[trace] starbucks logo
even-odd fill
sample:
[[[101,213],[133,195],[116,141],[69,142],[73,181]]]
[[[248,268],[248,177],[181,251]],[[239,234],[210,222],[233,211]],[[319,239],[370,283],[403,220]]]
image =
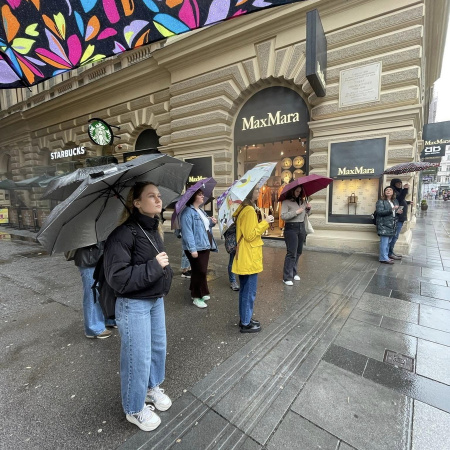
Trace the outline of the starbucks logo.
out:
[[[98,119],[92,119],[89,124],[88,129],[88,133],[90,138],[95,144],[103,146],[106,145],[111,145],[114,137],[111,128],[107,123],[102,120]]]

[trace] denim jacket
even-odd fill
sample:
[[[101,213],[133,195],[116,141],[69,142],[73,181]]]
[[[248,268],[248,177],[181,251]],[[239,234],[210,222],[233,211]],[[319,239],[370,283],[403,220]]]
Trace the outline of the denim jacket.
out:
[[[206,250],[218,251],[217,246],[211,231],[212,227],[216,226],[203,210],[199,209],[198,213],[191,204],[181,213],[180,222],[182,234],[182,246],[183,250],[187,250],[191,253]],[[199,214],[203,214],[209,219],[210,229],[212,239],[212,243],[210,246],[208,235],[205,229],[205,226],[203,221]]]

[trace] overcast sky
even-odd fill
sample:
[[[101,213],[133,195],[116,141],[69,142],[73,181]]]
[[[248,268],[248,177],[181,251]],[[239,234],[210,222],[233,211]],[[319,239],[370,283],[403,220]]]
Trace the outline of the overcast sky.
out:
[[[437,122],[446,121],[450,121],[450,24],[447,32],[447,36],[444,54],[441,76],[437,83],[438,95],[438,101],[436,119]]]

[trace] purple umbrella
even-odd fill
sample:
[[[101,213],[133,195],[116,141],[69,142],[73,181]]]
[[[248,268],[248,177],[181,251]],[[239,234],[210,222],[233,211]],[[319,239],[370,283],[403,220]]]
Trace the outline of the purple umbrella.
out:
[[[179,218],[182,212],[185,208],[187,203],[200,188],[204,194],[204,205],[212,195],[213,190],[217,183],[214,178],[211,177],[200,180],[193,185],[189,187],[186,191],[180,198],[176,204],[174,212],[171,219],[171,229],[180,229]]]
[[[333,179],[316,174],[312,174],[307,176],[297,178],[292,182],[286,185],[283,189],[278,200],[280,202],[284,201],[289,191],[294,188],[300,185],[302,186],[304,193],[307,197],[327,187],[333,180]]]

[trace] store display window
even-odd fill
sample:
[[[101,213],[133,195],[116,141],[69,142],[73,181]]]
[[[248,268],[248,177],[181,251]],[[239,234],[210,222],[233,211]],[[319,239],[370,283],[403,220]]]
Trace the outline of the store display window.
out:
[[[345,142],[332,143],[329,150],[330,160],[330,177],[334,179],[329,189],[329,202],[328,221],[338,223],[372,223],[371,215],[374,211],[376,202],[380,197],[381,183],[383,178],[382,174],[385,166],[385,158],[386,138],[380,138]]]
[[[257,204],[261,219],[268,215],[274,215],[275,219],[274,223],[266,233],[267,237],[283,237],[284,223],[280,217],[281,208],[281,204],[278,203],[278,199],[285,185],[298,178],[307,175],[308,159],[308,142],[306,137],[276,142],[272,142],[260,144],[248,144],[237,147],[237,178],[242,177],[246,171],[251,169],[258,164],[265,162],[277,162],[273,175],[269,178],[264,186],[260,190],[260,195]]]

